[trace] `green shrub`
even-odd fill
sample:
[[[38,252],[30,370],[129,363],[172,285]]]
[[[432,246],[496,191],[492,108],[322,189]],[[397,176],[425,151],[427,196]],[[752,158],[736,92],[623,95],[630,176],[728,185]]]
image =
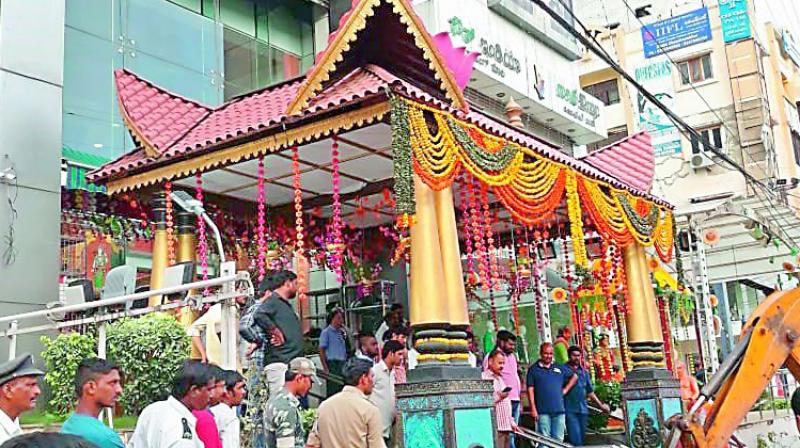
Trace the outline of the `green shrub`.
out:
[[[115,361],[125,374],[125,386],[120,402],[125,412],[130,415],[138,415],[144,407],[153,402],[166,398],[170,391],[173,379],[189,355],[190,341],[185,330],[173,316],[161,313],[155,313],[136,318],[128,318],[115,322],[108,327],[107,334],[109,358]]]
[[[73,333],[59,335],[55,340],[43,335],[40,339],[45,348],[42,354],[46,368],[45,380],[52,393],[52,397],[48,403],[52,412],[62,416],[68,414],[72,409],[76,400],[74,380],[78,365],[86,357],[96,356],[97,343],[94,337],[90,335]]]
[[[618,409],[621,404],[621,393],[620,382],[613,381],[597,381],[594,386],[595,393],[601,401],[609,406],[611,412]],[[589,428],[595,431],[599,431],[607,427],[609,418],[607,414],[590,414],[588,424]]]

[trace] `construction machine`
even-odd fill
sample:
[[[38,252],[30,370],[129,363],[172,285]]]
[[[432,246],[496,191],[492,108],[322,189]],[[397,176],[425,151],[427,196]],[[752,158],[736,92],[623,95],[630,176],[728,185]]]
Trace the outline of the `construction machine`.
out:
[[[675,448],[680,441],[681,447],[720,448],[728,444],[735,430],[759,398],[778,369],[785,365],[796,378],[800,379],[800,287],[791,290],[774,292],[760,304],[743,327],[740,338],[733,351],[725,360],[718,371],[701,390],[700,396],[685,415],[673,417],[668,423],[672,429],[666,447]]]

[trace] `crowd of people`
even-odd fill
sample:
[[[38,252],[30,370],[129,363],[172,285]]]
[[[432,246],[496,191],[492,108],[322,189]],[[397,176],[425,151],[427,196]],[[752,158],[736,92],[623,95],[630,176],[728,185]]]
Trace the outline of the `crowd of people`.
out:
[[[516,334],[501,329],[496,335],[497,345],[484,359],[483,379],[493,380],[495,403],[496,427],[500,440],[500,446],[515,448],[516,442],[513,434],[516,430],[520,420],[522,390],[526,392],[531,416],[536,423],[537,431],[560,442],[566,440],[573,445],[583,445],[588,423],[588,401],[590,400],[605,412],[609,412],[609,407],[599,399],[593,390],[590,375],[583,366],[581,349],[576,346],[567,346],[567,362],[563,364],[555,361],[556,347],[547,341],[540,346],[539,359],[529,366],[523,378],[516,354]],[[568,344],[568,332],[561,332],[559,340]]]
[[[198,325],[188,330],[200,358],[186,361],[175,377],[168,398],[145,406],[127,445],[132,448],[186,447],[233,448],[241,447],[241,418],[251,418],[250,445],[254,448],[383,448],[392,446],[396,435],[392,433],[397,417],[395,386],[405,382],[408,370],[416,367],[416,351],[408,348],[409,331],[401,304],[393,305],[375,332],[363,330],[352,336],[345,326],[344,310],[332,308],[319,338],[320,368],[303,354],[304,335],[298,315],[290,302],[297,292],[297,276],[286,270],[273,272],[265,278],[253,303],[243,309],[240,320],[240,335],[247,344],[245,370],[249,370],[248,378],[236,371],[223,369],[210,362],[212,358],[203,343]],[[566,439],[574,445],[582,445],[587,425],[589,399],[608,412],[608,407],[595,396],[588,372],[583,368],[580,348],[569,345],[570,332],[561,331],[555,345],[546,342],[540,346],[540,358],[530,366],[524,376],[517,359],[517,335],[502,329],[496,335],[496,347],[483,358],[482,377],[493,384],[497,430],[502,448],[515,447],[514,433],[519,423],[524,391],[539,432],[558,440]],[[77,406],[61,428],[62,446],[124,448],[121,437],[98,418],[104,409],[114,408],[123,388],[124,373],[114,363],[97,357],[82,360],[74,376]],[[34,367],[29,354],[0,366],[0,448],[15,446],[37,446],[37,435],[21,435],[19,415],[34,407],[41,392],[37,381],[44,373]],[[327,382],[312,430],[305,431],[302,410],[308,407],[308,396],[315,382],[321,384],[320,376]],[[268,390],[267,398],[261,402],[246,395],[257,387]],[[472,337],[470,364],[477,367],[477,348]],[[243,413],[245,405],[256,412]],[[566,351],[566,363],[559,362]],[[213,319],[202,325],[214,325]]]

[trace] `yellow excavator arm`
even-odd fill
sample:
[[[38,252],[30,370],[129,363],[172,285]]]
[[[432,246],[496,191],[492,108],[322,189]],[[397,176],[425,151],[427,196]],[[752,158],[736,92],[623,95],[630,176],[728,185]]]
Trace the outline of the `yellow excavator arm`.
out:
[[[671,448],[676,446],[679,437],[684,447],[693,446],[700,448],[720,448],[725,446],[743,419],[757,401],[778,369],[785,364],[795,377],[800,379],[800,287],[791,290],[774,292],[760,304],[743,327],[740,339],[733,351],[725,360],[719,370],[703,388],[699,398],[686,415],[672,421],[674,428],[667,446]],[[698,412],[705,408],[705,412]]]

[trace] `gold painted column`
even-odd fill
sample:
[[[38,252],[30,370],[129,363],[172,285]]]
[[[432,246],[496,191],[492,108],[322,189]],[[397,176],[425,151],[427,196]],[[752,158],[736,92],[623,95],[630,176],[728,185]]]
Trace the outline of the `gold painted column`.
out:
[[[452,187],[434,193],[418,176],[414,176],[416,207],[416,222],[411,228],[411,287],[409,308],[412,326],[414,330],[414,347],[420,354],[418,358],[419,368],[412,371],[410,375],[424,378],[432,372],[442,378],[454,375],[450,365],[468,367],[468,346],[466,330],[469,323],[455,216]]]
[[[442,256],[437,225],[437,213],[433,190],[428,187],[418,176],[414,175],[414,181],[416,205],[416,223],[410,228],[411,246],[410,290],[409,305],[410,321],[413,326],[427,326],[431,324],[446,324],[449,320],[444,281],[444,270],[442,264]]]
[[[469,326],[469,320],[459,244],[457,230],[452,186],[434,193],[439,241],[442,260],[444,295],[449,323],[454,326]]]
[[[184,211],[177,212],[177,242],[176,263],[190,262],[194,262],[196,257],[196,238],[195,234],[196,230],[196,216],[192,213]],[[182,326],[187,328],[197,319],[197,312],[187,305],[178,310],[177,317]],[[199,354],[194,346],[192,346],[192,358],[199,358]]]
[[[195,260],[196,248],[195,226],[196,222],[196,218],[194,214],[189,212],[182,211],[177,213],[177,243],[176,262],[180,263],[185,262],[192,262]]]
[[[665,367],[664,345],[657,305],[648,267],[644,247],[636,243],[632,243],[623,251],[630,302],[626,322],[628,341],[631,351],[633,369],[644,367]]]
[[[153,217],[156,228],[152,248],[152,260],[150,278],[150,289],[153,290],[161,288],[163,284],[164,272],[168,263],[168,252],[166,222],[166,203],[164,193],[162,192],[156,194],[152,201],[153,207]],[[162,295],[150,296],[148,306],[156,306],[162,303]]]

